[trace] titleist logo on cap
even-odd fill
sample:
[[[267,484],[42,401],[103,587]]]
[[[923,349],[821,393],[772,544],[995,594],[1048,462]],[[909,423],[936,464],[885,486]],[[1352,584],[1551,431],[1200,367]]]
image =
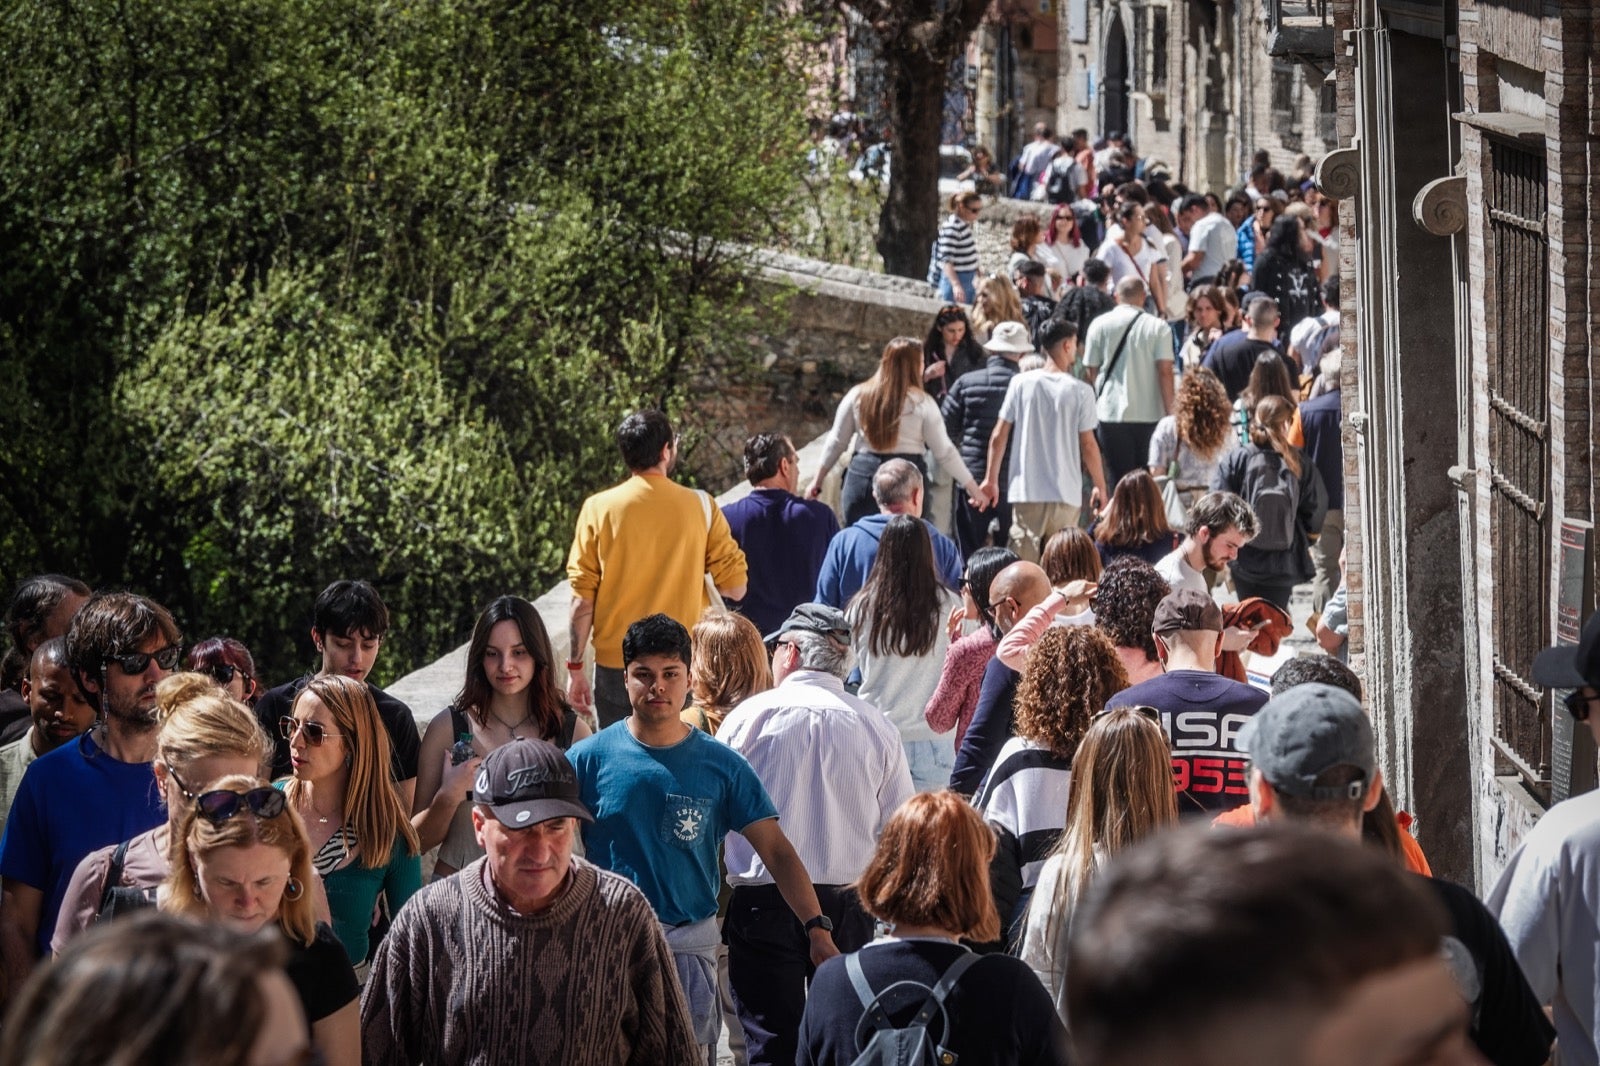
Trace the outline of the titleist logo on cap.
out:
[[[571,784],[575,782],[575,775],[569,770],[547,766],[532,766],[513,769],[507,773],[507,784],[514,790],[520,790],[525,787],[541,785],[550,782],[561,784]]]

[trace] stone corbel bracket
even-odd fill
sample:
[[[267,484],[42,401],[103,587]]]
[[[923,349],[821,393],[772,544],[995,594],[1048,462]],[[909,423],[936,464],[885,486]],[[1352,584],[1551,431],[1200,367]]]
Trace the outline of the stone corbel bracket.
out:
[[[1354,197],[1359,189],[1360,177],[1360,146],[1354,146],[1331,151],[1320,160],[1315,169],[1315,183],[1320,192],[1333,199],[1342,200]]]
[[[1415,198],[1412,207],[1413,218],[1424,231],[1435,236],[1450,236],[1463,230],[1467,222],[1466,177],[1459,175],[1453,175],[1433,180],[1422,187]]]

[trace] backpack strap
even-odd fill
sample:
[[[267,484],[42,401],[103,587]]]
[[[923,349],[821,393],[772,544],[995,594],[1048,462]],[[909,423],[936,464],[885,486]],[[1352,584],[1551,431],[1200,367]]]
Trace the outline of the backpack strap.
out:
[[[469,721],[464,711],[454,703],[448,708],[451,716],[453,738],[465,733],[470,734],[471,730]]]
[[[105,878],[97,912],[99,916],[107,916],[107,909],[111,906],[114,891],[120,886],[130,843],[124,840],[113,850]]]
[[[896,1028],[890,1024],[881,1001],[894,989],[904,986],[926,989],[924,985],[911,981],[898,981],[876,994],[866,979],[860,963],[859,951],[846,956],[846,970],[855,991],[865,1010],[856,1030],[857,1050],[863,1049],[868,1034],[878,1030]],[[950,1038],[949,1020],[943,1002],[968,968],[977,962],[981,956],[964,947],[962,954],[949,966],[926,996],[918,1010],[904,1029],[925,1028],[937,1011],[943,1018],[941,1034],[944,1041]]]

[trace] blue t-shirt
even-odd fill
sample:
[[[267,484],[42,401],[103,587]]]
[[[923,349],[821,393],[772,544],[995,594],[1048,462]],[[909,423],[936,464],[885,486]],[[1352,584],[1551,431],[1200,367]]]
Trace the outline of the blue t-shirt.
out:
[[[159,826],[167,816],[149,763],[122,763],[99,749],[88,734],[34,760],[23,776],[0,842],[0,876],[40,890],[44,896],[36,938],[40,957],[48,956],[60,906],[78,863],[91,852],[126,840]]]
[[[702,920],[716,914],[719,877],[718,848],[726,834],[778,815],[770,797],[745,757],[696,728],[683,741],[668,747],[649,747],[634,738],[625,719],[573,746],[567,754],[580,782],[582,800],[596,820],[582,828],[587,859],[634,882],[650,902],[661,922],[676,925]]]

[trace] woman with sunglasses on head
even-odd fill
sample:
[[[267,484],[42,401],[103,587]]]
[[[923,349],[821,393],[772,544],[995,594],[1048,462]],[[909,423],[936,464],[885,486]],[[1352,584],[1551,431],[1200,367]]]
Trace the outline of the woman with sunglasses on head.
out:
[[[976,551],[969,557],[962,581],[962,604],[952,610],[946,622],[946,635],[951,642],[947,650],[938,683],[923,712],[928,726],[941,735],[954,729],[954,746],[959,749],[976,709],[983,677],[1000,635],[988,592],[995,576],[1019,558],[1007,548],[987,547]],[[966,622],[977,623],[971,634],[960,635]]]
[[[0,1064],[14,1066],[303,1066],[311,1050],[303,1011],[283,966],[286,954],[280,936],[241,936],[215,925],[197,923],[152,911],[114,923],[76,940],[66,952],[40,967],[13,997],[0,1035]]]
[[[1096,870],[1110,857],[1178,820],[1168,740],[1152,707],[1123,707],[1097,715],[1083,735],[1072,760],[1070,784],[1064,814],[1065,828],[1041,868],[1026,920],[1019,953],[1048,989],[1065,1023],[1065,946],[1073,909]]]
[[[431,720],[423,736],[412,820],[422,851],[440,848],[433,876],[448,876],[485,854],[474,833],[467,796],[480,762],[491,751],[521,736],[547,740],[564,750],[593,732],[566,702],[546,627],[532,603],[520,597],[508,595],[496,598],[479,614],[468,649],[466,679],[454,703]]]
[[[421,887],[419,840],[391,777],[389,741],[368,686],[347,676],[325,676],[312,679],[295,700],[292,715],[279,720],[280,731],[289,743],[293,776],[276,783],[305,822],[312,850],[312,865],[322,877],[332,913],[332,925],[352,964],[363,967],[368,955],[370,929],[376,904],[382,899],[392,915]]]
[[[223,687],[230,697],[252,707],[263,691],[257,675],[253,656],[242,642],[230,637],[216,636],[200,641],[191,648],[186,658],[186,669],[212,677]]]
[[[175,831],[170,874],[159,892],[159,905],[165,912],[222,923],[240,933],[253,934],[275,925],[287,942],[289,957],[285,968],[310,1025],[312,1048],[328,1066],[360,1066],[359,988],[354,970],[332,928],[315,919],[310,888],[314,878],[307,828],[282,791],[251,775],[229,775],[188,805]]]
[[[156,685],[158,736],[153,768],[155,783],[167,812],[164,823],[127,841],[92,852],[79,863],[71,878],[54,930],[50,949],[58,954],[69,940],[95,923],[154,903],[155,890],[169,874],[169,846],[177,825],[198,796],[224,776],[243,774],[254,776],[264,773],[271,757],[271,746],[249,709],[222,690],[212,678],[191,672],[174,674]],[[311,885],[314,901],[325,915],[326,905],[320,884]]]
[[[1000,841],[991,864],[990,880],[1009,943],[1020,937],[1022,922],[1055,833],[1064,827],[1072,764],[1080,740],[1094,715],[1104,708],[1109,699],[1128,685],[1128,676],[1110,640],[1094,625],[1048,628],[1028,656],[1017,690],[1013,731],[972,803]]]

